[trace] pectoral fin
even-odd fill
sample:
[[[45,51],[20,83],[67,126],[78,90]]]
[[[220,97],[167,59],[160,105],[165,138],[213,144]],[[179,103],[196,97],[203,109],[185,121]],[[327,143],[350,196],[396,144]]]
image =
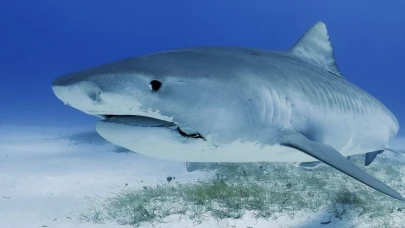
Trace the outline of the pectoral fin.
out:
[[[299,164],[301,168],[308,170],[313,170],[323,166],[328,166],[323,162],[319,161],[316,161],[312,162],[302,162]],[[347,158],[350,162],[350,156],[349,156]]]
[[[405,201],[405,199],[398,193],[380,181],[371,176],[355,165],[349,161],[337,151],[333,148],[329,146],[313,141],[298,133],[288,133],[281,137],[281,145],[290,147],[301,151],[331,166],[361,182],[381,192],[399,200]]]

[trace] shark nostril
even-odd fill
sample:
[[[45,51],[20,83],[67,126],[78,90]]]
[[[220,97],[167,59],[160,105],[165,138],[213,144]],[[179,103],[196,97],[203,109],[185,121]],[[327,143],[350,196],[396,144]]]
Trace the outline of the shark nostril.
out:
[[[88,96],[92,101],[96,102],[99,102],[100,98],[101,91],[93,91],[95,92],[90,92],[89,91]]]

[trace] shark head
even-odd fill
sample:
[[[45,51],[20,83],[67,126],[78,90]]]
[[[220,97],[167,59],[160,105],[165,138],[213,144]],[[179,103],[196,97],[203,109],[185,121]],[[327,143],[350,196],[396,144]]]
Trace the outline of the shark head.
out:
[[[170,51],[132,58],[104,65],[63,76],[53,81],[52,88],[56,96],[66,104],[87,114],[97,116],[102,119],[97,124],[97,130],[99,134],[109,141],[128,148],[139,153],[154,157],[169,159],[174,158],[156,154],[167,150],[190,154],[194,151],[202,151],[211,149],[224,143],[230,143],[238,139],[238,133],[246,131],[246,116],[241,99],[236,99],[237,95],[233,84],[232,77],[216,77],[216,70],[220,70],[210,56],[202,51],[197,52],[192,49]],[[179,156],[184,160],[188,160],[186,155]]]

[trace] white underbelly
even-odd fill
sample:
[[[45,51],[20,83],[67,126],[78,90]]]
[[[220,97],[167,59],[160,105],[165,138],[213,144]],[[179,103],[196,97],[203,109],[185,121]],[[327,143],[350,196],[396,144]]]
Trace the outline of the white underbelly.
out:
[[[167,160],[190,162],[301,162],[318,161],[312,157],[299,150],[277,144],[266,144],[262,142],[246,141],[237,140],[230,143],[218,145],[214,145],[202,139],[186,138],[180,135],[176,127],[138,127],[124,124],[112,123],[100,121],[97,125],[97,130],[100,135],[110,142],[146,156]],[[366,131],[358,132],[361,126],[339,125],[339,122],[331,123],[325,123],[325,119],[320,119],[316,122],[308,126],[316,126],[316,130],[322,133],[319,137],[321,143],[327,144],[333,147],[344,156],[348,156],[370,152],[382,149],[388,141],[386,129],[382,129],[379,131]]]
[[[97,130],[101,136],[113,143],[126,148],[130,150],[146,156],[165,160],[191,162],[302,162],[317,161],[316,159],[298,150],[288,147],[277,145],[268,145],[252,142],[246,142],[236,141],[232,143],[215,146],[201,139],[185,138],[179,135],[176,130],[168,128],[142,128],[130,126],[104,123],[100,122],[97,126]],[[370,152],[356,149],[354,146],[349,149],[344,151],[343,155],[347,156],[355,154]]]

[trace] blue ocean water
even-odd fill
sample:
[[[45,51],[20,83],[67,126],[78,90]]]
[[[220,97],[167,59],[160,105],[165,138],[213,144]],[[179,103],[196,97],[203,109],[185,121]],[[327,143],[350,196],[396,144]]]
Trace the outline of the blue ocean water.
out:
[[[72,227],[71,217],[77,227],[99,227],[97,217],[93,217],[92,223],[77,223],[70,211],[82,211],[89,207],[84,199],[96,195],[104,197],[132,188],[145,190],[158,185],[172,187],[176,182],[200,184],[198,180],[211,177],[206,172],[187,172],[185,164],[151,159],[118,147],[112,147],[94,131],[96,118],[64,105],[51,91],[51,82],[59,76],[112,61],[159,51],[194,46],[235,46],[278,50],[289,49],[316,21],[323,21],[327,26],[339,68],[347,79],[376,97],[392,111],[401,125],[405,125],[405,66],[405,0],[378,1],[374,0],[342,1],[254,0],[249,1],[233,0],[174,1],[160,0],[79,1],[37,0],[3,0],[0,4],[0,201],[0,227],[25,227],[29,224],[38,227]],[[336,227],[357,227],[365,217],[392,227],[402,227],[404,206],[332,169],[324,167],[307,172],[292,164],[269,163],[264,165],[226,166],[220,171],[230,176],[229,180],[243,184],[269,183],[276,199],[272,204],[282,209],[284,192],[293,196],[289,203],[305,209],[326,205],[327,210],[315,209],[310,222],[299,222],[299,227],[322,227],[330,223]],[[364,159],[360,156],[350,160],[403,194],[403,159],[390,152],[378,156],[371,166],[363,168]],[[403,148],[405,132],[404,126],[399,132],[400,136],[395,143]],[[270,217],[280,227],[284,221],[295,222],[291,217],[277,219]],[[346,207],[335,208],[341,202],[357,210],[346,213]],[[81,128],[75,132],[64,131],[65,126]],[[116,218],[111,226],[107,223],[105,227],[122,227]],[[195,171],[208,164],[198,162]],[[214,182],[224,180],[217,172]],[[266,219],[260,227],[271,227]],[[364,207],[365,215],[354,214]],[[371,215],[379,213],[380,217],[374,220]],[[361,227],[368,227],[371,221],[366,221]],[[173,189],[174,198],[179,197]],[[347,214],[356,215],[352,219]],[[177,178],[170,182],[172,176]]]
[[[270,1],[258,0],[252,1],[218,0],[192,1],[185,0],[171,1],[158,0],[142,1],[123,0],[119,1],[77,1],[21,0],[9,1],[1,2],[0,13],[1,28],[0,43],[0,68],[1,72],[0,95],[0,124],[39,125],[71,125],[94,124],[95,118],[86,115],[64,105],[53,95],[50,85],[54,78],[81,69],[124,58],[164,50],[191,46],[212,45],[239,46],[266,49],[286,49],[293,45],[306,30],[317,21],[321,20],[327,25],[339,67],[347,79],[369,92],[385,104],[398,117],[400,124],[405,122],[405,108],[403,101],[405,94],[405,70],[403,62],[405,57],[405,2],[400,0],[386,1],[302,1]],[[400,135],[405,131],[401,128]]]

